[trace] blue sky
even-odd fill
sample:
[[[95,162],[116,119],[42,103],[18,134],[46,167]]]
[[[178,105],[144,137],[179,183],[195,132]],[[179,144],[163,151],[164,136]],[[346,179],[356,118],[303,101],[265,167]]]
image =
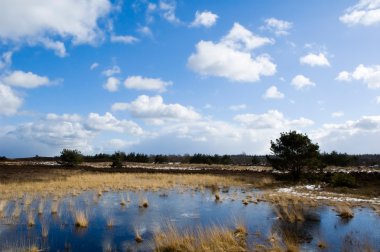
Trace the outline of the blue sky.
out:
[[[19,0],[5,0],[0,2],[0,154],[12,157],[36,155],[56,155],[64,148],[76,148],[87,154],[119,150],[149,153],[237,153],[262,154],[268,153],[270,140],[277,138],[281,132],[292,130],[307,133],[325,152],[334,150],[351,153],[378,153],[380,146],[380,0],[340,0],[327,2],[314,0],[223,1],[146,0],[124,1],[94,0],[79,1]]]

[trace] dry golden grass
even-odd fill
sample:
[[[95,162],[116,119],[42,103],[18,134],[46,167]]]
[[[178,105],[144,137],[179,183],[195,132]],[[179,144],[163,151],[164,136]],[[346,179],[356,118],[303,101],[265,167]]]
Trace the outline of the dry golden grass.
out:
[[[41,224],[41,234],[42,238],[46,239],[48,237],[49,231],[49,226],[46,221],[43,221]]]
[[[56,214],[58,213],[59,202],[57,200],[53,200],[55,201],[52,201],[51,206],[51,214],[55,215]]]
[[[38,210],[36,211],[38,211],[38,215],[42,215],[44,210],[44,204],[45,206],[44,201],[45,200],[41,199],[38,206]]]
[[[10,179],[5,183],[0,183],[0,194],[2,199],[18,198],[26,193],[24,200],[24,205],[29,205],[33,199],[33,195],[45,196],[50,195],[63,195],[69,193],[76,195],[81,191],[88,190],[104,191],[111,190],[143,190],[147,189],[151,190],[170,189],[176,187],[202,188],[209,187],[216,187],[214,188],[233,186],[241,186],[239,187],[252,186],[259,187],[271,183],[271,179],[263,177],[259,178],[236,176],[229,176],[206,174],[178,174],[156,173],[103,173],[68,171],[61,171],[64,175],[59,176],[49,179],[39,180],[32,176],[38,176],[39,174],[30,174],[30,181],[25,180],[21,180],[15,175],[14,179]]]
[[[339,216],[343,219],[350,219],[354,217],[354,214],[352,209],[350,205],[346,203],[339,203],[341,204],[336,204],[335,209],[338,215]]]
[[[84,228],[88,226],[88,218],[85,212],[83,211],[76,211],[74,214],[74,218],[75,226],[77,227]]]
[[[21,213],[21,209],[18,203],[19,202],[16,202],[13,210],[11,216],[14,220],[15,219],[19,218]]]
[[[138,244],[139,243],[143,242],[143,239],[138,228],[135,227],[134,231],[135,233],[135,240]]]
[[[144,198],[140,198],[139,203],[139,208],[147,208],[149,205],[148,199],[145,197]]]
[[[246,236],[223,227],[211,227],[207,229],[198,228],[197,231],[181,231],[169,223],[164,231],[156,232],[154,236],[155,252],[174,251],[193,252],[197,251],[202,252],[214,252],[231,251],[238,252],[248,251],[248,248],[246,240]]]
[[[33,212],[31,210],[29,213],[28,211],[27,218],[27,225],[30,226],[30,227],[35,225],[35,217]]]

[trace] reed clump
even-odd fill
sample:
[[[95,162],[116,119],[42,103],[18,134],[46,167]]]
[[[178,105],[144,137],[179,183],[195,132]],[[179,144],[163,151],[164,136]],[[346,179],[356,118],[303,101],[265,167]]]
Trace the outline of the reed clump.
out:
[[[83,211],[76,211],[74,215],[74,220],[76,228],[77,227],[84,228],[88,227],[88,218],[85,212]]]
[[[240,233],[235,233],[235,230],[230,230],[224,227],[218,227],[216,226],[205,229],[199,228],[195,231],[179,231],[174,225],[168,224],[163,231],[156,232],[154,235],[155,252],[174,251],[182,251],[186,252],[195,251],[205,252],[212,251],[231,251],[242,252],[248,251],[248,248],[245,236],[241,237]]]
[[[350,205],[348,204],[341,203],[336,205],[335,208],[336,211],[338,216],[339,216],[343,219],[350,219],[354,217],[354,214],[352,209]]]

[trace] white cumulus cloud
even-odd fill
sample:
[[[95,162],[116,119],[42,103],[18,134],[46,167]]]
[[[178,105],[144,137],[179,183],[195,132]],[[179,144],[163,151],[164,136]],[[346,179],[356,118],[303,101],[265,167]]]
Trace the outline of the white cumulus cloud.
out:
[[[281,20],[274,18],[270,18],[265,20],[265,26],[261,27],[264,29],[267,29],[273,32],[277,35],[279,36],[282,35],[287,35],[289,34],[289,30],[291,29],[293,25],[292,23],[287,21]]]
[[[293,129],[305,127],[313,125],[315,123],[311,120],[302,117],[298,119],[292,120],[287,119],[282,113],[276,110],[270,110],[266,113],[262,114],[242,114],[234,116],[234,120],[251,129]]]
[[[209,11],[204,11],[202,12],[196,11],[194,21],[189,25],[192,27],[196,27],[203,26],[208,28],[214,26],[219,16]]]
[[[279,91],[277,87],[276,86],[272,86],[268,88],[263,96],[263,98],[268,99],[281,99],[285,97],[285,95]]]
[[[351,80],[361,81],[367,85],[369,89],[376,89],[380,88],[380,65],[369,66],[365,66],[361,64],[356,67],[356,68],[353,72],[343,71],[339,73],[336,79],[340,81],[353,81]]]
[[[303,64],[309,65],[313,67],[316,66],[322,66],[329,67],[330,65],[330,64],[326,56],[322,53],[317,54],[311,53],[308,54],[300,58],[300,63]]]
[[[380,1],[378,0],[359,0],[357,4],[349,8],[345,11],[345,14],[340,17],[340,21],[350,26],[357,25],[361,25],[368,26],[380,23]]]
[[[42,76],[40,76],[31,72],[25,72],[17,70],[10,73],[4,77],[2,78],[2,82],[7,85],[16,87],[29,88],[37,88],[37,87],[49,85],[51,82],[48,77]]]
[[[118,89],[120,84],[120,80],[114,77],[109,77],[106,82],[103,86],[103,88],[104,88],[110,92],[116,92]]]
[[[310,87],[315,86],[315,83],[313,82],[308,78],[303,75],[296,75],[292,80],[291,84],[298,90],[303,89],[307,87]]]
[[[193,108],[184,106],[179,104],[165,104],[161,96],[156,96],[150,97],[145,95],[141,95],[135,100],[129,103],[117,103],[113,104],[112,109],[114,111],[121,111],[125,110],[130,112],[134,116],[138,118],[149,119],[175,119],[192,120],[196,120],[200,118],[200,116]]]
[[[269,56],[264,54],[255,57],[250,53],[254,49],[269,44],[273,43],[273,41],[267,38],[257,36],[236,22],[232,28],[226,36],[222,38],[219,42],[215,43],[211,41],[200,41],[196,46],[196,52],[190,55],[188,59],[188,67],[194,71],[206,76],[208,75],[227,78],[232,81],[245,82],[255,82],[259,80],[261,76],[270,76],[276,74],[276,64],[274,64]]]
[[[96,113],[91,113],[89,114],[86,122],[85,122],[88,128],[98,131],[112,131],[122,133],[127,133],[133,135],[143,135],[144,131],[143,130],[139,125],[132,121],[126,120],[120,120],[113,116],[111,113],[107,112],[103,116]]]
[[[4,85],[0,83],[0,115],[4,115],[9,116],[15,114],[21,106],[23,102],[22,98],[15,94],[13,90],[8,86]]]
[[[0,1],[0,40],[19,42],[25,42],[29,44],[41,44],[48,48],[55,50],[59,56],[65,56],[66,52],[65,47],[63,42],[56,40],[71,39],[74,44],[81,44],[86,43],[93,44],[100,40],[103,36],[102,30],[99,26],[98,21],[106,16],[110,13],[112,5],[110,1],[106,0],[91,0],[81,1],[71,0],[59,1],[41,0],[35,1],[13,0]]]
[[[124,83],[125,87],[129,89],[144,90],[152,91],[165,92],[167,87],[173,84],[171,81],[164,81],[158,78],[148,78],[140,76],[131,76],[126,79]]]

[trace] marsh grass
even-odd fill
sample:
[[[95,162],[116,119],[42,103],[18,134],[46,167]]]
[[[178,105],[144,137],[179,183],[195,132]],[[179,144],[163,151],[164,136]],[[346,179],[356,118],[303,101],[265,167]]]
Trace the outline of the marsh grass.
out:
[[[6,183],[0,183],[0,194],[3,199],[14,198],[16,192],[16,197],[24,197],[24,201],[26,205],[30,204],[33,200],[32,195],[45,196],[54,195],[61,196],[70,193],[76,196],[81,191],[94,190],[100,192],[104,192],[108,190],[130,190],[135,191],[148,189],[153,190],[168,189],[184,187],[197,189],[208,188],[213,188],[216,190],[223,187],[236,186],[259,187],[267,185],[273,180],[266,177],[240,176],[228,176],[209,174],[178,174],[156,173],[152,174],[148,173],[98,173],[82,171],[53,170],[46,173],[32,172],[28,174],[29,181],[25,179],[25,175],[21,173],[17,174],[17,170],[13,170]]]
[[[334,209],[337,213],[337,215],[341,217],[343,219],[350,219],[354,217],[354,214],[352,208],[349,204],[345,203],[339,203],[341,204],[337,204]]]
[[[41,199],[38,205],[38,210],[37,208],[38,215],[42,216],[41,215],[43,214],[44,210],[45,203],[43,199]]]
[[[121,196],[120,205],[122,206],[126,206],[127,204],[126,200],[125,199],[123,193]]]
[[[5,210],[8,204],[8,201],[6,200],[0,200],[0,218],[3,218],[5,214]]]
[[[27,224],[30,228],[31,227],[35,225],[35,216],[33,212],[34,211],[29,211],[27,215]]]
[[[149,202],[147,198],[145,197],[141,197],[139,200],[139,208],[148,208],[149,204]]]
[[[41,236],[44,240],[45,239],[48,237],[49,231],[49,226],[47,222],[48,221],[42,221],[41,224]]]
[[[139,228],[135,227],[134,230],[135,236],[135,240],[138,244],[139,243],[143,242],[143,239],[140,232]]]
[[[80,210],[76,210],[74,214],[74,222],[75,226],[81,228],[87,228],[89,223],[87,214],[84,211]]]
[[[59,202],[58,200],[53,200],[51,204],[51,214],[55,215],[58,214]]]
[[[219,227],[215,226],[205,229],[199,227],[195,231],[187,230],[180,230],[171,224],[167,224],[163,231],[157,231],[154,236],[155,251],[159,252],[170,251],[182,251],[186,252],[195,251],[203,252],[214,251],[232,251],[237,252],[244,251],[248,251],[248,248],[245,236],[241,236],[240,233],[235,233],[235,230],[230,230],[224,227]]]
[[[18,219],[20,217],[21,213],[21,209],[18,202],[15,202],[15,204],[13,210],[11,214],[11,217],[14,219]]]

